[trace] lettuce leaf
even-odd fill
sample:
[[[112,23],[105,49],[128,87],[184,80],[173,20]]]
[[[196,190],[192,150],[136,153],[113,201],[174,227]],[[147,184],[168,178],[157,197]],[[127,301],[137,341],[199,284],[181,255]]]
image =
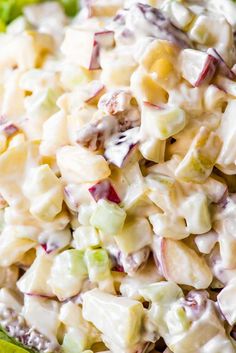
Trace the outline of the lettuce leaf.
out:
[[[3,330],[0,326],[0,353],[37,353],[37,351],[29,348],[25,347],[13,338],[8,335],[5,330]]]
[[[28,5],[39,3],[44,1],[46,0],[0,0],[0,31],[4,29],[7,24],[8,24],[20,15],[21,15],[24,7]],[[56,0],[64,7],[65,11],[68,16],[75,16],[78,11],[78,0]]]

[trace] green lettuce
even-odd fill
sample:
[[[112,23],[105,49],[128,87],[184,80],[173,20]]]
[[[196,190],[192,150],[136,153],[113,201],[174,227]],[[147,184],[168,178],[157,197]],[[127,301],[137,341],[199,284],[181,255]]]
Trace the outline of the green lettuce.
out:
[[[6,25],[22,14],[23,8],[28,5],[39,3],[45,1],[43,0],[0,0],[0,31],[4,30]],[[56,0],[64,7],[65,11],[68,16],[75,16],[78,11],[78,0]]]
[[[0,326],[0,353],[36,353],[36,350],[34,350],[27,348],[22,345],[17,341],[14,338],[10,337]]]

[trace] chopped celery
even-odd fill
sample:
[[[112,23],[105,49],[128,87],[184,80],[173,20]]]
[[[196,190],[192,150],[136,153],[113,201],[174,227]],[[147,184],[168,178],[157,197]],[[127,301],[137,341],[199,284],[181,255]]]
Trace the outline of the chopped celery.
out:
[[[91,225],[97,228],[106,234],[111,235],[115,235],[121,231],[123,227],[125,220],[126,216],[126,212],[116,204],[109,202],[105,200],[101,199],[97,204],[95,209],[90,219],[90,221]]]
[[[101,281],[106,279],[110,277],[110,263],[107,251],[104,249],[98,249],[94,250],[88,249],[85,253],[85,259],[88,269],[89,277],[92,282]]]
[[[75,295],[79,293],[82,287],[84,279],[87,277],[87,269],[86,265],[84,261],[84,252],[79,250],[71,249],[73,250],[67,250],[63,252],[55,257],[50,276],[48,282],[51,287],[53,292],[60,300],[64,300]]]

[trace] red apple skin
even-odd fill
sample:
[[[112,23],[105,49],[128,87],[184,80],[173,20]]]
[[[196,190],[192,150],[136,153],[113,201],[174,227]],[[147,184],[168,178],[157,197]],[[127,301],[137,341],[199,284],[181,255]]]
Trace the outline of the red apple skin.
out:
[[[100,62],[99,63],[100,48],[98,43],[97,43],[95,39],[93,43],[93,48],[91,56],[90,63],[88,68],[91,72],[93,70],[97,70],[101,69]]]
[[[147,101],[144,101],[143,104],[148,107],[151,108],[158,110],[164,110],[164,108],[159,105],[157,105]]]
[[[236,77],[235,73],[233,72],[222,57],[215,48],[209,48],[207,52],[210,55],[214,56],[218,61],[218,69],[221,74],[232,80],[234,80]]]
[[[5,126],[4,126],[3,130],[6,136],[9,137],[13,135],[17,132],[19,131],[18,127],[15,125],[11,123],[9,124]]]
[[[194,86],[197,87],[198,87],[203,84],[210,81],[213,77],[214,75],[219,61],[214,56],[210,55],[208,55],[206,62],[204,66],[203,70],[199,76],[198,80],[195,82]]]
[[[100,200],[101,199],[105,199],[114,203],[119,204],[121,201],[120,197],[118,195],[109,180],[104,180],[96,184],[89,188],[89,191],[92,196],[96,202]]]
[[[41,298],[44,299],[52,299],[56,297],[54,296],[49,296],[36,293],[23,293],[28,296]]]
[[[94,92],[91,92],[91,96],[87,99],[86,98],[85,103],[89,104],[93,104],[97,102],[100,97],[104,92],[105,88],[105,86],[101,83],[100,87],[95,87]]]
[[[48,254],[49,254],[58,249],[58,246],[55,244],[49,244],[49,245],[46,243],[42,243],[44,244],[40,244],[44,251]]]
[[[100,47],[105,48],[112,48],[114,45],[114,31],[109,30],[105,30],[100,32],[95,33],[95,41],[98,43]]]

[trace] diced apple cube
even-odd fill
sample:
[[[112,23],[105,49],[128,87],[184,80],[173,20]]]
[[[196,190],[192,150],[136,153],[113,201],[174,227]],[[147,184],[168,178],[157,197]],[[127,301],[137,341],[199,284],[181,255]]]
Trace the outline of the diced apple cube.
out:
[[[204,104],[207,110],[213,111],[217,109],[222,109],[227,98],[226,92],[225,92],[221,89],[220,89],[215,85],[210,85],[206,90],[204,96]]]
[[[50,274],[51,269],[52,265],[52,258],[46,255],[37,256],[35,260],[28,270],[24,274],[17,283],[17,286],[22,293],[32,295],[40,296],[53,297],[54,295],[47,281]]]
[[[172,42],[164,40],[159,40],[159,39],[151,42],[144,53],[142,57],[140,62],[143,67],[150,73],[155,73],[157,81],[164,82],[168,79],[168,85],[173,81],[175,76],[175,82],[177,74],[175,72],[174,65],[175,61],[178,56],[179,50]]]
[[[210,38],[210,35],[208,21],[208,17],[204,15],[201,15],[197,17],[193,24],[189,32],[189,36],[191,40],[197,43],[205,45]]]
[[[75,27],[69,27],[66,31],[65,38],[63,43],[61,49],[63,53],[68,59],[72,64],[76,64],[81,66],[89,70],[95,70],[100,69],[100,62],[99,58],[100,54],[100,48],[112,48],[114,44],[114,34],[112,31],[102,30],[89,30],[85,28]]]
[[[185,112],[181,108],[175,107],[160,106],[154,105],[148,102],[144,102],[142,109],[141,127],[141,131],[146,131],[149,135],[161,140],[165,140],[171,136],[176,134],[182,130],[185,126],[186,122]]]
[[[234,325],[236,322],[236,303],[234,299],[236,294],[236,281],[232,280],[224,287],[218,295],[217,298],[218,303],[221,311],[226,319],[230,325]]]
[[[170,304],[170,303],[175,301],[180,298],[183,297],[183,292],[181,288],[176,284],[173,282],[166,282],[162,281],[162,282],[153,283],[139,290],[141,294],[144,299],[152,302],[156,302],[162,304]]]
[[[28,30],[21,34],[8,36],[7,41],[4,52],[0,59],[1,65],[12,66],[16,65],[19,69],[25,70],[33,68],[38,66],[42,61],[45,54],[49,53],[53,50],[54,46],[53,40],[50,35],[34,31]]]
[[[139,145],[139,149],[143,157],[148,160],[158,163],[164,162],[165,149],[166,145],[165,140],[159,140],[155,138],[150,136],[151,137],[147,136],[149,137],[142,139]]]
[[[102,67],[101,78],[102,82],[107,86],[115,87],[116,86],[129,86],[131,77],[137,66],[137,62],[134,60],[133,55],[125,49],[121,48],[110,51],[106,51],[103,56],[101,51],[101,69]],[[112,61],[112,66],[111,64]]]
[[[70,328],[66,333],[64,337],[62,345],[63,353],[82,353],[87,348],[89,348],[89,342],[88,335],[83,330],[79,330],[74,328]]]
[[[23,301],[22,303],[22,298],[15,290],[7,288],[1,288],[0,291],[0,305],[3,305],[14,310],[15,312],[20,314],[22,307]]]
[[[146,246],[151,244],[152,240],[152,231],[149,223],[146,218],[136,218],[126,222],[121,232],[116,235],[115,238],[117,244],[119,248],[123,253],[127,255],[137,251],[145,247]]]
[[[0,266],[6,267],[11,265],[21,260],[25,253],[36,246],[36,241],[28,238],[23,237],[19,237],[16,235],[16,231],[13,226],[6,226],[8,227],[4,227],[4,229],[0,237],[1,240],[0,245]]]
[[[218,156],[220,152],[221,146],[221,141],[217,134],[208,130],[207,128],[201,127],[199,131],[195,137],[187,153],[176,169],[175,172],[176,178],[186,182],[204,183],[211,173]]]
[[[45,164],[35,168],[32,168],[23,186],[24,192],[30,202],[30,211],[32,215],[41,220],[46,221],[52,221],[58,213],[62,210],[63,194],[62,184],[61,183],[49,166]]]
[[[74,184],[89,182],[94,182],[99,181],[106,178],[110,175],[110,170],[108,164],[102,155],[97,155],[90,151],[85,148],[78,146],[65,146],[60,149],[57,153],[57,162],[63,179],[69,183],[76,183]]]
[[[97,228],[103,232],[108,235],[115,235],[121,231],[123,227],[125,220],[126,216],[126,212],[120,207],[114,203],[104,200],[100,199],[102,200],[99,200],[94,211],[91,216],[90,221],[91,225]]]
[[[213,56],[201,51],[192,49],[184,49],[180,55],[180,65],[183,78],[189,82],[192,86],[197,87],[203,84],[209,83],[215,73],[216,68],[218,64],[218,60]]]
[[[96,202],[100,200],[101,199],[105,199],[111,202],[113,202],[119,204],[121,201],[119,197],[114,188],[109,180],[104,180],[96,184],[89,188],[89,191],[91,195],[92,195]]]
[[[47,120],[44,122],[43,127],[42,140],[40,146],[40,153],[45,156],[54,156],[56,153],[57,149],[67,144],[69,144],[69,140],[67,130],[67,123],[66,116],[64,112],[65,111],[59,111],[59,112],[53,115]]]
[[[59,327],[59,321],[58,317],[59,311],[59,303],[55,301],[31,296],[25,296],[24,305],[22,313],[28,325],[32,327],[44,335],[52,341],[52,342],[57,343],[57,331]]]
[[[230,100],[221,119],[221,122],[217,132],[223,143],[217,162],[218,167],[222,169],[223,168],[231,169],[231,165],[233,169],[232,173],[230,171],[226,174],[235,174],[236,149],[235,141],[236,131],[236,126],[234,123],[234,114],[236,107],[236,100]]]
[[[173,281],[179,284],[189,285],[194,287],[197,289],[209,288],[208,287],[213,279],[211,271],[203,258],[199,256],[196,252],[183,243],[183,242],[170,239],[161,239],[161,247],[160,251],[159,260],[161,264],[163,272],[165,276],[168,280]]]
[[[113,0],[108,3],[106,1],[102,0],[89,0],[87,4],[89,17],[90,16],[101,17],[111,17],[115,16],[118,10],[123,7],[123,0]]]
[[[62,68],[61,72],[60,81],[62,85],[62,86],[65,90],[72,90],[77,87],[76,86],[90,82],[93,78],[93,76],[92,72],[88,70],[81,66],[69,63],[67,64],[65,63]]]
[[[142,304],[137,301],[123,297],[119,297],[108,294],[96,289],[94,289],[85,293],[83,297],[83,317],[88,321],[92,322],[95,327],[103,333],[104,337],[111,341],[115,344],[120,347],[120,351],[124,351],[125,349],[138,343],[140,339],[141,331],[141,327],[144,311]]]
[[[67,250],[61,253],[55,257],[52,267],[50,277],[48,280],[48,283],[52,289],[53,293],[60,299],[58,300],[64,300],[68,298],[78,294],[80,292],[84,280],[87,276],[87,269],[84,260],[84,252],[79,250],[71,249],[73,250]]]
[[[149,219],[152,225],[153,225],[154,233],[162,237],[165,237],[177,240],[183,239],[189,236],[189,232],[186,226],[184,218],[173,216],[175,215],[169,214],[159,213],[161,214],[154,214],[149,217]]]
[[[208,202],[205,194],[201,193],[195,193],[186,199],[181,205],[181,212],[186,221],[187,225],[187,230],[192,234],[202,234],[208,232],[212,227],[210,213],[208,206]]]
[[[236,84],[233,80],[226,77],[222,76],[219,75],[216,79],[216,85],[217,85],[219,89],[223,90],[225,93],[234,97],[236,97]]]
[[[168,95],[166,91],[158,84],[158,80],[155,80],[152,76],[152,75],[147,73],[143,70],[139,68],[139,69],[134,72],[131,78],[130,84],[131,86],[132,91],[136,99],[139,103],[141,105],[143,101],[146,101],[156,105],[167,102]]]

